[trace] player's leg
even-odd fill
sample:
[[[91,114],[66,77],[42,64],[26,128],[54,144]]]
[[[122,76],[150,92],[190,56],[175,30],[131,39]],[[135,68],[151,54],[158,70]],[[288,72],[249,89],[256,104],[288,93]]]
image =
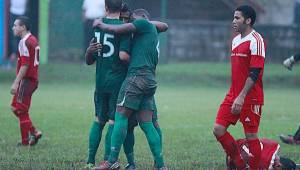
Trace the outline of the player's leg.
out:
[[[288,58],[283,61],[283,64],[287,69],[292,70],[293,65],[300,60],[300,53],[296,54],[295,54]]]
[[[240,151],[239,151],[237,142],[235,140],[227,130],[230,124],[235,124],[239,118],[239,115],[233,115],[231,112],[231,105],[222,104],[219,109],[217,115],[213,130],[213,133],[218,141],[221,145],[225,151],[228,156],[233,160],[237,168],[238,169],[242,169],[246,166],[244,161],[243,160],[240,155]]]
[[[104,164],[96,168],[102,170],[118,167],[117,166],[116,164],[115,164],[117,160],[119,155],[120,149],[126,137],[128,128],[128,119],[130,116],[134,111],[139,109],[140,103],[143,96],[143,91],[142,93],[141,88],[137,87],[138,83],[134,81],[138,80],[137,79],[137,76],[131,76],[126,78],[122,84],[118,97],[116,113],[115,114],[115,123],[111,139],[111,152],[108,161]]]
[[[104,160],[103,162],[108,160],[111,150],[111,138],[114,126],[115,120],[115,116],[117,101],[120,88],[121,87],[117,87],[110,93],[109,100],[109,125],[107,133],[105,139],[105,145]]]
[[[94,94],[95,115],[95,120],[92,124],[89,135],[88,153],[87,166],[91,166],[95,165],[95,158],[99,145],[101,141],[102,136],[102,132],[105,125],[108,120],[108,118],[107,114],[104,113],[108,112],[108,109],[106,99],[106,97],[104,93],[96,92]]]
[[[108,160],[111,164],[115,163],[118,159],[119,153],[122,145],[125,139],[127,134],[128,124],[128,118],[133,112],[133,110],[122,106],[118,106],[117,109],[115,116],[115,123],[111,139],[111,152]]]
[[[84,169],[88,169],[92,168],[95,164],[95,158],[100,142],[101,142],[102,132],[105,125],[105,122],[100,122],[97,116],[96,115],[95,119],[92,124],[90,128],[89,136],[88,147],[88,154],[87,163]]]
[[[20,125],[21,134],[22,140],[22,144],[24,145],[28,145],[28,144],[32,145],[36,144],[36,143],[41,136],[41,132],[36,130],[34,126],[33,125],[28,112],[30,107],[32,94],[37,88],[37,83],[38,82],[27,79],[23,79],[20,83],[20,85],[17,94],[14,96],[12,104],[12,110],[14,114],[18,117]]]
[[[128,124],[128,128],[126,137],[124,142],[123,145],[124,152],[126,156],[127,161],[127,165],[125,167],[126,170],[132,170],[136,169],[134,157],[134,146],[135,142],[134,131],[135,126],[139,125],[138,124],[136,119],[136,115],[134,112],[129,118]]]
[[[114,120],[112,120],[110,119],[108,123],[108,127],[107,132],[105,138],[105,143],[104,145],[105,147],[103,160],[106,161],[108,160],[110,154],[111,148],[111,138],[114,126]]]
[[[154,161],[156,165],[156,168],[161,168],[165,166],[164,163],[163,157],[161,144],[159,135],[156,130],[152,121],[153,111],[151,110],[142,110],[137,114],[138,118],[139,124],[141,128],[145,134],[146,137],[151,151],[154,158]]]
[[[262,109],[261,105],[248,105],[250,106],[245,106],[243,107],[240,119],[243,125],[245,134],[249,148],[249,152],[254,156],[250,156],[249,159],[248,164],[249,162],[250,169],[259,169],[259,165],[261,157],[261,147],[260,142],[258,136],[258,132],[261,114],[261,109]]]
[[[153,116],[152,121],[155,128],[160,138],[160,143],[162,148],[162,132],[158,123],[158,119],[157,110],[155,106],[155,109],[153,113]]]
[[[111,170],[120,169],[120,166],[117,160],[118,160],[119,154],[122,144],[123,144],[127,134],[128,122],[128,118],[133,112],[133,110],[122,106],[118,106],[116,110],[115,117],[115,121],[113,131],[111,137],[111,149],[108,160],[101,163],[98,167],[94,168],[94,170]]]

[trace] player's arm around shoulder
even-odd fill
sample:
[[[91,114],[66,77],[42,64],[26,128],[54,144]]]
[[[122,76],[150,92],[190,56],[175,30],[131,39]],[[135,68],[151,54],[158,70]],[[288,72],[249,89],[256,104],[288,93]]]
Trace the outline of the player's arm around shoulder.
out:
[[[118,25],[114,25],[106,24],[100,19],[95,19],[97,20],[94,20],[93,26],[94,28],[98,28],[104,31],[111,32],[118,34],[123,34],[132,33],[136,32],[136,28],[134,24],[130,23],[127,23]]]
[[[160,21],[151,21],[149,22],[156,26],[158,33],[162,32],[166,32],[168,29],[168,24]]]

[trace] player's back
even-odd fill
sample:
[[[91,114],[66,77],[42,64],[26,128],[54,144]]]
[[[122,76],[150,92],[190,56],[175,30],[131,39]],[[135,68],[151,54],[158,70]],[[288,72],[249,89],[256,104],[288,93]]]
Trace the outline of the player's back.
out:
[[[17,74],[20,68],[22,66],[20,65],[27,64],[29,68],[24,77],[25,78],[30,78],[36,80],[38,80],[38,73],[39,57],[39,53],[40,49],[39,44],[37,38],[30,33],[28,33],[20,40],[18,48],[18,57]]]
[[[133,22],[137,30],[133,37],[131,56],[131,59],[129,67],[129,72],[135,72],[135,70],[143,68],[147,68],[146,69],[154,72],[158,63],[159,51],[159,46],[158,35],[156,27],[145,19],[138,19]]]
[[[102,44],[102,49],[100,53],[96,57],[97,64],[96,73],[96,88],[100,89],[104,89],[106,91],[111,89],[115,86],[119,86],[126,76],[127,72],[127,65],[119,59],[119,51],[125,51],[129,53],[130,49],[130,35],[120,35],[109,32],[106,32],[99,29],[95,29],[95,37],[97,41]],[[103,22],[107,24],[118,25],[123,24],[122,20],[117,19],[103,18]]]

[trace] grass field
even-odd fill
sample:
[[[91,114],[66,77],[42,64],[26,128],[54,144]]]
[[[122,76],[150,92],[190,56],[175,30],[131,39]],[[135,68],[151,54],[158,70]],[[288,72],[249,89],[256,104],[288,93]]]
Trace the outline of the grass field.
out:
[[[36,170],[45,169],[56,169],[60,170],[71,169],[80,169],[85,163],[87,152],[88,133],[94,114],[93,108],[94,68],[80,65],[69,65],[54,64],[46,66],[41,66],[40,85],[38,91],[34,94],[30,114],[35,125],[43,132],[44,136],[38,145],[33,147],[16,147],[20,135],[18,121],[10,111],[10,100],[9,89],[14,76],[14,72],[0,72],[0,169],[32,169]],[[159,111],[159,121],[163,131],[164,155],[166,164],[173,170],[225,169],[224,153],[212,134],[212,128],[218,107],[228,89],[230,72],[228,64],[196,63],[192,64],[179,64],[163,65],[158,68],[158,74],[159,86],[156,97]],[[278,140],[277,135],[281,133],[293,134],[300,124],[300,107],[299,103],[300,93],[300,68],[295,67],[293,72],[286,71],[279,65],[270,64],[265,69],[265,104],[260,129],[260,136]],[[144,136],[140,129],[136,127],[136,143],[135,147],[136,161],[139,169],[144,170],[151,169],[153,161]],[[282,148],[281,155],[289,157],[300,164],[300,147],[280,143]],[[236,137],[243,137],[242,127],[239,123],[236,127],[230,128],[230,132]],[[97,156],[99,162],[103,154],[103,146],[101,141],[100,151]],[[125,165],[124,155],[121,151],[121,162]]]

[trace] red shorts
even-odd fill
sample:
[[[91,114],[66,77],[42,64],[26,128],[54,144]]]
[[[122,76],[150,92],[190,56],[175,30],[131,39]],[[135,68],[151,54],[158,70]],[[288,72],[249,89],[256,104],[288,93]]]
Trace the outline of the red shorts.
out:
[[[38,85],[38,81],[30,79],[25,79],[22,79],[19,85],[19,87],[16,94],[13,97],[13,99],[11,105],[13,107],[17,110],[24,112],[28,112],[31,102],[31,97],[35,90],[37,89]]]
[[[245,134],[246,133],[257,133],[258,131],[260,121],[262,105],[244,105],[240,114],[236,115],[232,114],[231,111],[231,106],[233,105],[227,104],[221,104],[220,108],[219,108],[215,122],[216,123],[221,125],[227,128],[230,124],[235,125],[238,120],[243,124]]]

